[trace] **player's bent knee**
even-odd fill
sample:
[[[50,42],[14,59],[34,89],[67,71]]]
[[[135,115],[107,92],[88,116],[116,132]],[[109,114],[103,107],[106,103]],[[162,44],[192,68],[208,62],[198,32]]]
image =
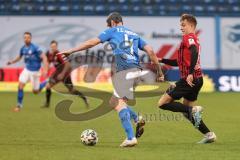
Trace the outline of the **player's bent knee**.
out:
[[[119,112],[123,109],[127,107],[122,105],[118,105],[116,106],[115,106],[114,110],[118,112]]]
[[[168,94],[164,94],[160,99],[158,103],[158,107],[163,108],[164,107],[164,103],[165,104],[172,102],[173,100]]]
[[[19,84],[18,88],[21,89],[23,89],[25,85],[24,83],[19,83]]]
[[[166,101],[165,100],[161,98],[158,103],[158,107],[160,107],[168,102]]]
[[[109,103],[110,107],[115,108],[119,103],[118,104],[118,99],[114,97],[112,97],[109,101]]]
[[[21,91],[24,87],[19,85],[18,87]]]
[[[111,108],[112,107],[114,106],[114,102],[113,98],[110,98],[109,102],[108,102]]]

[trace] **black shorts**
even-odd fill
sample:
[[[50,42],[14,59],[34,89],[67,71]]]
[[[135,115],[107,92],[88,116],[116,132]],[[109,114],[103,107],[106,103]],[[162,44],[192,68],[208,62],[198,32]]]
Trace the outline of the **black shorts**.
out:
[[[176,82],[176,86],[174,87],[170,86],[166,92],[169,96],[170,96],[175,100],[180,100],[178,99],[184,98],[190,101],[194,101],[197,100],[198,95],[201,88],[203,84],[203,77],[196,79],[193,80],[194,85],[193,87],[189,86],[185,79],[181,79]]]
[[[65,78],[62,80],[58,80],[57,77],[59,73],[60,75],[61,71],[62,70],[56,70],[51,76],[49,80],[50,84],[53,86],[58,83],[60,82],[64,82],[62,83],[70,90],[74,89],[73,88],[73,85],[70,74],[66,74]]]

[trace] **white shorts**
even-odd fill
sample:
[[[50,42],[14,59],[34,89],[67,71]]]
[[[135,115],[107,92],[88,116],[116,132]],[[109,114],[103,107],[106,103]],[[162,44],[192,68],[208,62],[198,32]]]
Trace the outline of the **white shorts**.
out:
[[[35,90],[39,90],[40,82],[40,72],[38,71],[30,71],[25,68],[24,69],[21,73],[19,77],[19,82],[26,84],[26,83],[30,81],[32,85],[34,91]]]
[[[146,85],[153,84],[156,82],[156,74],[151,71],[146,69],[142,70],[138,68],[132,68],[126,70],[120,71],[114,74],[112,80],[114,89],[114,93],[113,93],[115,97],[120,98],[134,99],[134,90],[137,85],[141,83]]]

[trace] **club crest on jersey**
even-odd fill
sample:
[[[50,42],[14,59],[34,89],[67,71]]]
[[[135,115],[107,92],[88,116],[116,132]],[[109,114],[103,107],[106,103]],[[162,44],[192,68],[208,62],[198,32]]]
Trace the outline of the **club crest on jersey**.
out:
[[[188,38],[188,41],[190,45],[195,44],[195,43],[194,39],[190,38],[189,40]]]

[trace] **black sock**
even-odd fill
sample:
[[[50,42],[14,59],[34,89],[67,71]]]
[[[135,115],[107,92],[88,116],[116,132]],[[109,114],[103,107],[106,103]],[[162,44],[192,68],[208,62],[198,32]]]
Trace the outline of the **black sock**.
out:
[[[50,104],[48,103],[50,103],[51,93],[51,89],[46,89],[46,103]]]
[[[199,127],[198,126],[198,130],[203,134],[207,134],[206,133],[210,132],[210,131],[203,121],[201,119]],[[184,113],[183,115],[194,125],[195,122],[192,116],[193,115],[189,116],[187,115],[189,114]]]
[[[160,107],[160,108],[165,110],[169,110],[173,112],[179,112],[186,113],[188,114],[192,112],[192,110],[191,112],[192,107],[190,107],[178,102],[172,102],[170,103],[165,104],[161,106]]]
[[[83,99],[86,100],[86,97],[83,95],[84,94],[76,90],[74,90],[73,89],[72,94],[77,95]]]
[[[209,132],[210,132],[210,131],[203,121],[201,119],[200,124],[198,129],[201,133],[205,134]]]

